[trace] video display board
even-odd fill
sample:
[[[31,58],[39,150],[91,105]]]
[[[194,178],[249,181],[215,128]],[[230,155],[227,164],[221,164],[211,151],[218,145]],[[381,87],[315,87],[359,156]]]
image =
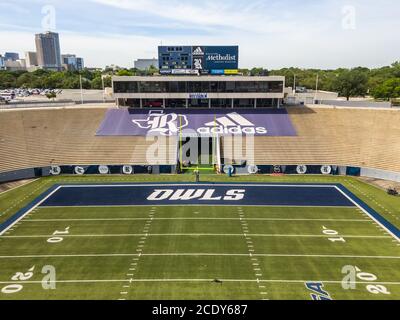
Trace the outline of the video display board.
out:
[[[165,74],[187,74],[193,72],[200,74],[211,74],[215,75],[230,74],[237,74],[239,65],[239,46],[205,46],[199,45],[197,46],[159,46],[159,65],[160,73]]]

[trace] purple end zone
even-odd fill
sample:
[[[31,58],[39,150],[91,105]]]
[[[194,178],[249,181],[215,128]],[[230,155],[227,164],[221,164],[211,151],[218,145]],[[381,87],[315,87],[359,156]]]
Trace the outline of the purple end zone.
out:
[[[98,136],[145,136],[149,134],[156,135],[172,136],[190,130],[205,135],[210,134],[210,130],[216,130],[219,135],[231,134],[254,134],[260,136],[297,136],[296,131],[286,110],[262,110],[258,109],[250,110],[226,109],[222,110],[216,110],[154,109],[138,109],[132,110],[110,109],[107,112],[96,134]]]
[[[66,185],[61,187],[49,198],[44,201],[40,206],[97,206],[174,205],[201,205],[234,206],[238,205],[247,206],[315,206],[338,207],[355,207],[355,205],[334,186],[310,185],[241,185],[205,184],[193,185],[189,184],[171,185],[161,185],[151,184],[133,185]]]
[[[339,184],[334,185],[316,184],[311,185],[303,184],[222,184],[144,184],[73,185],[55,185],[35,199],[25,207],[21,209],[6,221],[0,225],[0,235],[37,206],[92,206],[144,205],[148,206],[167,205],[199,205],[203,204],[235,206],[240,205],[305,206],[357,207],[363,210],[384,227],[396,240],[400,241],[400,230],[343,186]],[[185,190],[190,189],[205,190],[195,198],[186,200],[172,200],[178,189]],[[155,188],[165,191],[155,195],[156,201],[149,201],[149,196],[154,194]],[[236,197],[242,194],[242,198]],[[209,191],[215,189],[214,193]]]

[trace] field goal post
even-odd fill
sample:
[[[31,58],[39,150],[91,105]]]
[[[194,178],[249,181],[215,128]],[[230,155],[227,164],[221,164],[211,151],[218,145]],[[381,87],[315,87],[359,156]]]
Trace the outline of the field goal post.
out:
[[[211,163],[205,165],[199,164],[201,153],[199,156],[196,165],[187,167],[183,167],[183,138],[184,138],[182,130],[182,117],[179,117],[179,138],[178,136],[179,141],[178,145],[179,151],[179,160],[180,172],[191,171],[195,171],[202,172],[211,170],[215,172],[219,173],[221,168],[220,151],[220,142],[219,135],[215,129],[211,136],[212,141],[211,148],[211,153],[209,158]],[[214,128],[218,127],[217,126],[216,115],[214,115]],[[201,139],[201,135],[197,138]]]

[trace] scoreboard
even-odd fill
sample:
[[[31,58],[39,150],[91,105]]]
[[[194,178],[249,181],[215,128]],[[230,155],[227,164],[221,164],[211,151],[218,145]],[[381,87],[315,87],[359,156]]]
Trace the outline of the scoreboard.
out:
[[[215,75],[230,74],[238,74],[239,46],[205,46],[200,45],[196,46],[158,46],[159,62],[159,69],[161,74],[211,74]]]

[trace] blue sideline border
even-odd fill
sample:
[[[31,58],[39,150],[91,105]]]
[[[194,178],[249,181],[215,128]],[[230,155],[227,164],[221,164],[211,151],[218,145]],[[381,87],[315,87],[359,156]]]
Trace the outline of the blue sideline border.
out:
[[[74,184],[55,184],[36,198],[25,207],[20,210],[0,225],[0,236],[17,222],[41,203],[45,201],[48,197],[60,187],[66,185],[126,185],[139,184],[146,185],[163,184],[168,185],[172,184],[179,185],[179,184],[186,185],[207,185],[220,184],[245,186],[246,184],[253,185],[277,185],[275,184],[292,186],[297,185],[317,185],[326,186],[328,185],[337,187],[342,192],[373,219],[393,235],[396,240],[400,242],[400,230],[355,195],[341,184],[308,183],[304,184],[298,183],[259,183],[217,182],[189,183],[155,182],[147,183],[88,183],[82,184],[78,183]]]
[[[400,230],[395,226],[387,220],[376,211],[365,203],[365,202],[360,199],[345,187],[341,184],[336,184],[336,188],[337,187],[341,190],[350,198],[361,208],[386,229],[396,238],[396,240],[400,241]]]

